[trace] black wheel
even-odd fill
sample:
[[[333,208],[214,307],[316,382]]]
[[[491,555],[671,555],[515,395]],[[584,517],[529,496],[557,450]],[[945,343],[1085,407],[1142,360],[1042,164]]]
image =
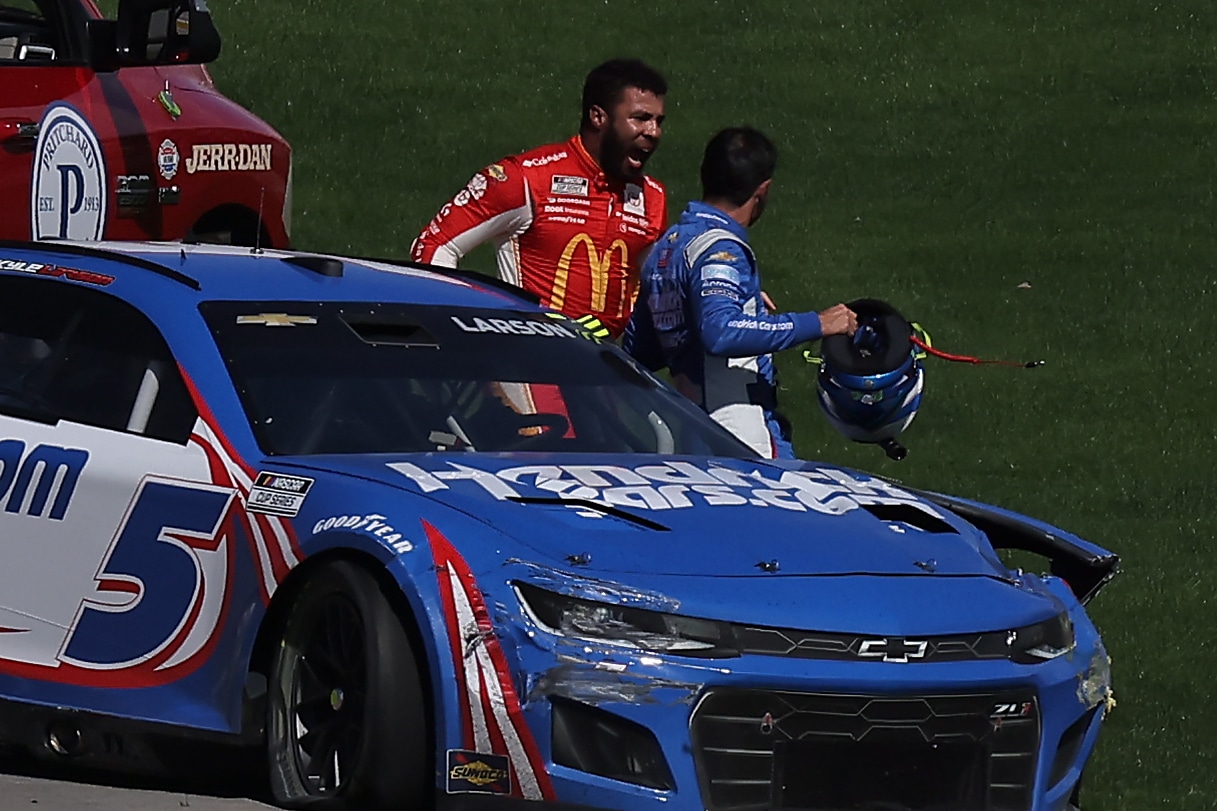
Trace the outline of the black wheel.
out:
[[[286,806],[331,810],[424,807],[431,794],[430,733],[419,664],[407,633],[375,578],[357,565],[341,561],[318,571],[304,585],[291,609],[273,664],[269,688],[267,737],[271,787],[276,801]]]

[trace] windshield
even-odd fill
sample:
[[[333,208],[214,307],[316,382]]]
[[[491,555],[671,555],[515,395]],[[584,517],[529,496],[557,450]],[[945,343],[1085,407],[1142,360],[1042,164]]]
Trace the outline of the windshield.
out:
[[[365,303],[211,302],[201,305],[261,446],[269,454],[433,452],[561,451],[603,453],[664,453],[750,457],[755,454],[682,395],[663,385],[612,344],[597,341],[565,319],[544,313],[433,306]]]

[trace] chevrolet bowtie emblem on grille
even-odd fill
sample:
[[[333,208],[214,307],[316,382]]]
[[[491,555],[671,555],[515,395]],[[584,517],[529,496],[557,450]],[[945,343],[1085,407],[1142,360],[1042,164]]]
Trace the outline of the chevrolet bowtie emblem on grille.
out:
[[[292,327],[302,324],[317,324],[316,317],[301,315],[291,315],[284,313],[260,313],[255,315],[243,315],[237,316],[236,323],[240,325],[252,324],[273,327]]]
[[[863,640],[859,648],[857,656],[869,658],[881,658],[886,662],[906,663],[912,659],[920,659],[925,657],[929,643],[925,641],[915,641],[898,638]]]

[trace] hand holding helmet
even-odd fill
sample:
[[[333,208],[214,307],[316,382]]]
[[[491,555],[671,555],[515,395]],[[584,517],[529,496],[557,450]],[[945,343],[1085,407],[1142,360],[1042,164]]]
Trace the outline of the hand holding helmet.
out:
[[[1043,360],[1024,362],[985,359],[947,353],[932,347],[924,330],[908,321],[891,305],[876,299],[859,299],[844,305],[838,305],[820,314],[824,332],[820,357],[805,351],[805,359],[818,363],[817,392],[819,402],[830,423],[842,435],[857,442],[878,444],[892,460],[900,461],[908,452],[895,438],[909,427],[918,410],[924,386],[923,360],[929,354],[948,360],[976,364],[996,364],[1035,369]],[[842,311],[849,314],[853,329],[844,326]],[[830,332],[829,324],[839,327],[838,331]]]
[[[854,317],[854,329],[826,335],[822,342],[822,355],[817,382],[818,400],[830,423],[844,436],[855,441],[880,444],[891,458],[903,458],[904,450],[893,440],[909,426],[918,411],[923,384],[923,370],[920,356],[912,342],[913,326],[886,302],[873,299],[859,299],[847,305],[838,305],[825,313],[843,310]]]
[[[845,335],[853,336],[858,327],[857,314],[846,305],[840,303],[823,311],[818,314],[820,322],[822,336]]]

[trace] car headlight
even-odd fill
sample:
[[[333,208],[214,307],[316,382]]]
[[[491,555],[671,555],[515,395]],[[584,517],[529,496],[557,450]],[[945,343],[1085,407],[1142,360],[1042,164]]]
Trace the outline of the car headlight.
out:
[[[1024,664],[1035,664],[1057,658],[1073,650],[1076,644],[1076,639],[1072,622],[1067,613],[1063,612],[1049,620],[1012,631],[1009,638],[1010,656],[1012,661]]]
[[[527,584],[515,584],[522,603],[538,624],[551,633],[592,642],[622,645],[645,650],[681,656],[712,658],[736,657],[741,653],[732,627],[725,623],[670,614],[629,606],[586,600],[550,592]]]

